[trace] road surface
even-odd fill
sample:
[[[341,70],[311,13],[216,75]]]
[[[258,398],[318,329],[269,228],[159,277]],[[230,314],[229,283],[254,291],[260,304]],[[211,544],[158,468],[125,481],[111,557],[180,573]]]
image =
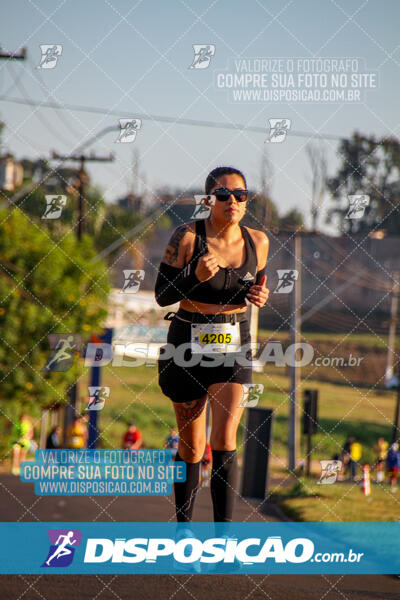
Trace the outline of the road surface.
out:
[[[207,600],[314,600],[400,600],[400,579],[382,575],[306,575],[242,575],[78,575],[0,575],[0,600]],[[165,521],[174,520],[173,497],[39,497],[34,495],[33,485],[20,482],[18,478],[4,473],[0,475],[0,518],[4,521],[107,521]],[[234,521],[278,521],[285,518],[275,506],[269,503],[260,507],[259,502],[237,498]],[[198,493],[194,515],[195,521],[211,521],[211,511],[210,488],[204,488]]]

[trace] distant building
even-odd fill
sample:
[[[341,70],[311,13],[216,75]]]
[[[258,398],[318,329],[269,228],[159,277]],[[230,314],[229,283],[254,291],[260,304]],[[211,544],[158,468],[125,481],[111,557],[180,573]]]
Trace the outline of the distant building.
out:
[[[145,213],[145,209],[143,199],[142,197],[131,193],[124,197],[119,199],[117,202],[120,207],[128,211],[136,213],[142,215]]]
[[[12,154],[6,154],[0,157],[0,190],[13,191],[17,188],[22,185],[24,172],[23,168],[21,163],[15,161]]]

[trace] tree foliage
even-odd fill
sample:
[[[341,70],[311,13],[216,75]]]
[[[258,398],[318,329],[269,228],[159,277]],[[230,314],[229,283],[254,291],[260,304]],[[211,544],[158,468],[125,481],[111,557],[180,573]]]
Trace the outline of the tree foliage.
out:
[[[1,299],[0,320],[2,343],[0,347],[0,392],[3,414],[9,419],[15,419],[23,408],[30,410],[31,414],[37,414],[41,406],[63,401],[66,390],[76,379],[79,369],[76,365],[65,373],[42,372],[49,353],[48,335],[52,333],[75,333],[81,335],[83,341],[87,340],[90,333],[98,331],[105,319],[109,285],[107,273],[102,262],[91,262],[97,253],[90,237],[85,235],[79,244],[73,233],[64,234],[58,238],[51,237],[46,229],[41,227],[18,209],[0,210],[0,295]]]
[[[394,137],[377,139],[373,136],[363,136],[355,131],[352,138],[341,141],[338,152],[341,161],[335,176],[327,179],[327,186],[332,195],[333,200],[340,206],[335,206],[328,215],[327,222],[331,222],[336,215],[339,219],[340,228],[344,231],[354,233],[366,233],[374,229],[385,229],[388,235],[400,235],[400,141]],[[345,219],[349,206],[348,195],[364,194],[369,196],[369,204],[365,209],[364,217],[358,219]]]

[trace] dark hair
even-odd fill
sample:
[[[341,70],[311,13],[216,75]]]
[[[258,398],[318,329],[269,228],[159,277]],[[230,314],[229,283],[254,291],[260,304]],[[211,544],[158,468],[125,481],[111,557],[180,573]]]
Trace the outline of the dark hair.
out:
[[[230,167],[217,167],[210,172],[207,177],[205,184],[205,193],[209,194],[214,186],[217,185],[217,179],[225,175],[229,175],[234,174],[239,176],[243,179],[245,187],[247,187],[246,179],[242,172],[236,168]]]

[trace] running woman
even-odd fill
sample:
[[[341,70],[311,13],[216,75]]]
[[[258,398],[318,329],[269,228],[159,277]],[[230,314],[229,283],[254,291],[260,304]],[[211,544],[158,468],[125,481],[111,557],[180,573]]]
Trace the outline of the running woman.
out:
[[[206,179],[205,193],[216,197],[204,200],[211,210],[208,218],[190,222],[178,227],[171,237],[160,265],[155,288],[156,300],[161,307],[180,302],[178,313],[168,313],[165,318],[171,320],[166,346],[161,349],[158,361],[159,384],[164,394],[173,401],[179,433],[179,445],[175,460],[186,462],[186,481],[174,483],[177,522],[191,522],[195,498],[199,487],[199,474],[206,443],[206,403],[209,396],[212,415],[211,443],[212,453],[211,493],[213,506],[214,521],[223,523],[232,521],[237,482],[237,458],[236,445],[237,431],[243,411],[243,384],[252,384],[252,376],[249,323],[244,314],[247,308],[246,299],[261,309],[268,299],[265,270],[270,242],[264,232],[240,225],[246,211],[248,194],[245,177],[239,170],[229,167],[220,167],[213,170]]]

